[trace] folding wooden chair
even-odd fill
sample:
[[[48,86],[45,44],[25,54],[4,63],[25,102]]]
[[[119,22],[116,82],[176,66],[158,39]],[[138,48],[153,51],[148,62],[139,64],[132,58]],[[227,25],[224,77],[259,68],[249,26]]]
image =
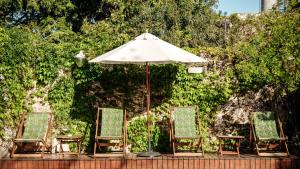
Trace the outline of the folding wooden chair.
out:
[[[126,110],[119,109],[115,108],[98,108],[98,110],[96,120],[96,130],[94,148],[94,157],[116,157],[125,156],[126,140],[127,135],[126,128]],[[119,151],[107,151],[107,147],[112,147],[110,146],[118,147],[118,149],[122,149]],[[97,153],[97,147],[102,151],[101,153]],[[102,148],[106,148],[106,149],[102,149]]]
[[[286,140],[287,142],[287,137],[285,137],[282,128],[281,123],[279,119],[277,119],[279,131],[279,136],[278,134],[276,126],[276,121],[275,116],[273,112],[255,112],[251,123],[257,154],[260,156],[288,156],[289,154],[287,145]]]
[[[196,125],[197,123],[199,127],[199,132],[200,130],[200,126],[199,119],[196,120],[196,114],[195,107],[173,107],[175,108],[171,108],[170,129],[171,129],[170,134],[170,141],[174,156],[204,156],[203,145],[202,146],[203,143],[202,138],[200,134],[197,134]],[[187,146],[191,149],[183,151],[185,150],[180,151],[176,148],[180,146]]]
[[[35,112],[37,113],[29,113],[26,118],[24,113],[21,114],[19,125],[17,131],[16,136],[13,140],[13,146],[11,154],[11,157],[43,157],[45,149],[51,153],[51,147],[52,149],[51,140],[52,118],[52,113],[41,113]],[[16,153],[17,149],[20,153]],[[29,147],[30,151],[24,149],[28,149]]]

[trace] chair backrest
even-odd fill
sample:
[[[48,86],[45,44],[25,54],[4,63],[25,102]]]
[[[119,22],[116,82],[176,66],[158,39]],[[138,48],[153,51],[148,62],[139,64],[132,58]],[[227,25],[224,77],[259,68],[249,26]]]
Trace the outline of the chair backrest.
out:
[[[29,115],[28,113],[26,120],[24,124],[25,127],[22,139],[45,139],[46,134],[47,134],[49,118],[49,113],[30,113]]]
[[[276,122],[274,113],[272,112],[255,112],[254,115],[254,124],[256,136],[259,138],[277,139],[279,138],[279,137],[276,126]]]
[[[100,108],[102,109],[101,120],[101,125],[100,136],[103,137],[122,137],[123,135],[123,126],[124,122],[123,113],[123,109],[111,108]]]
[[[196,114],[195,107],[175,107],[173,111],[174,129],[175,138],[192,138],[197,137],[196,126],[196,118],[195,120]]]

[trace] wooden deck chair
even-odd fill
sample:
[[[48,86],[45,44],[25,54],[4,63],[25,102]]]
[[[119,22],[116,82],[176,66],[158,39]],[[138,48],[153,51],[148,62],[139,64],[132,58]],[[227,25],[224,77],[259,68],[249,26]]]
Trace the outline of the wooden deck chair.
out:
[[[31,113],[27,115],[27,117],[26,118],[24,113],[21,114],[20,119],[19,125],[17,131],[16,136],[13,140],[13,146],[11,154],[11,157],[43,157],[45,149],[51,153],[52,146],[51,143],[52,116],[52,113],[40,113],[35,112],[37,113]],[[28,148],[31,151],[27,151]],[[17,152],[15,151],[19,152],[21,153],[15,153]]]
[[[279,131],[280,134],[278,135],[276,124],[275,116],[273,112],[255,112],[253,116],[253,119],[251,123],[253,134],[253,136],[256,148],[257,154],[260,156],[288,156],[289,154],[288,150],[287,143],[286,144],[287,139],[284,135],[282,128],[281,123],[279,119],[277,119]]]
[[[127,134],[126,123],[126,110],[119,109],[115,108],[98,108],[96,120],[96,130],[94,148],[94,157],[124,157],[125,155],[126,141]],[[102,148],[106,148],[106,149],[111,146],[117,147],[121,150],[115,151],[103,151]],[[101,153],[97,153],[97,147],[102,151]]]
[[[170,113],[171,111],[170,126],[170,141],[174,156],[204,156],[202,136],[199,134],[197,134],[196,128],[196,124],[198,124],[200,128],[200,126],[199,119],[196,120],[196,112],[195,107],[172,107]],[[182,151],[178,151],[177,148],[179,146],[188,146],[191,148],[188,150]],[[184,142],[180,141],[184,140]]]

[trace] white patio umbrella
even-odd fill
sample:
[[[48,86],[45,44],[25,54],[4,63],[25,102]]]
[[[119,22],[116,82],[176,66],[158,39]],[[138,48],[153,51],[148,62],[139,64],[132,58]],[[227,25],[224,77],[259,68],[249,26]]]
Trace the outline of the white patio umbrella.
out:
[[[148,138],[148,152],[140,154],[143,156],[155,156],[159,153],[153,153],[151,149],[150,134],[150,91],[149,68],[149,64],[158,64],[181,63],[203,63],[207,61],[204,58],[197,56],[186,51],[162,40],[155,36],[149,33],[144,33],[139,36],[121,46],[95,58],[89,61],[91,63],[114,64],[146,64],[146,95],[147,101],[146,106],[147,116]]]

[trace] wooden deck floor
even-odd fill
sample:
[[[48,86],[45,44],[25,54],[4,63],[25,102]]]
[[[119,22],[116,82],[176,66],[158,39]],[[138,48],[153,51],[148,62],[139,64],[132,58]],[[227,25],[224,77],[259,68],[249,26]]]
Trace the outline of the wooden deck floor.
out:
[[[68,156],[62,158],[55,155],[47,156],[43,159],[39,158],[12,158],[0,159],[0,169],[300,169],[300,158],[292,156],[288,158],[274,158],[264,157],[262,158],[255,155],[243,155],[239,158],[235,156],[230,156],[220,157],[215,154],[206,154],[204,158],[194,157],[174,157],[171,155],[165,155],[155,158],[139,158],[135,157],[131,158],[96,158],[86,155],[81,155],[80,158]]]

